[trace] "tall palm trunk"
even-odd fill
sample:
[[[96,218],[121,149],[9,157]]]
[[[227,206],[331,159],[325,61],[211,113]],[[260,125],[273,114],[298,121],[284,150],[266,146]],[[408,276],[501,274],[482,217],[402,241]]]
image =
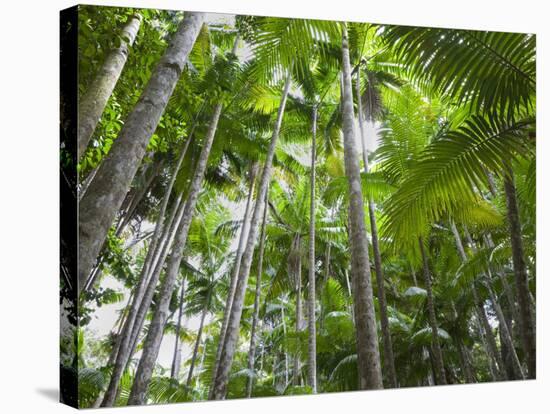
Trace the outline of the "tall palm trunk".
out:
[[[506,380],[507,378],[502,357],[498,349],[494,334],[491,326],[488,320],[483,303],[478,296],[476,288],[472,290],[474,299],[474,303],[479,323],[484,332],[488,350],[490,358],[495,361],[495,374],[499,380]]]
[[[208,309],[208,303],[210,299],[210,293],[209,297],[204,307],[202,312],[201,317],[199,328],[197,333],[197,337],[195,343],[190,366],[186,383],[189,388],[193,375],[195,365],[198,354],[199,347],[201,340],[204,324],[204,323]]]
[[[276,145],[281,127],[286,103],[290,87],[291,79],[291,70],[289,69],[278,110],[277,117],[270,144],[266,157],[256,201],[251,222],[247,243],[243,255],[233,302],[223,347],[218,367],[209,398],[212,399],[224,399],[225,397],[229,375],[237,343],[240,323],[249,274],[253,256],[254,248],[258,234],[258,226],[271,175],[272,163]]]
[[[126,120],[108,155],[102,163],[80,203],[79,212],[79,268],[78,272],[79,292],[83,289],[86,280],[98,255],[111,225],[145,153],[146,147],[155,130],[183,69],[188,55],[192,48],[204,20],[204,13],[188,13],[175,33],[170,45],[158,64],[138,102]]]
[[[307,304],[308,314],[308,385],[311,387],[313,394],[317,394],[316,367],[316,320],[315,309],[316,305],[315,254],[315,219],[316,215],[315,194],[315,183],[316,143],[317,121],[317,106],[314,106],[312,117],[312,134],[311,155],[310,178],[310,215],[309,238],[309,259],[308,282],[308,300]]]
[[[190,186],[183,216],[177,232],[177,236],[173,245],[165,276],[160,289],[160,298],[147,334],[142,355],[137,370],[128,402],[129,405],[142,405],[145,401],[146,394],[160,347],[172,292],[178,274],[189,229],[204,177],[210,152],[223,105],[219,103],[215,107],[203,144],[194,175]]]
[[[175,334],[175,338],[174,351],[172,363],[171,368],[171,379],[177,379],[179,372],[180,365],[181,359],[180,357],[181,353],[179,337],[180,337],[181,326],[183,313],[183,301],[185,293],[185,280],[182,280],[182,284],[180,292],[179,303],[178,316]]]
[[[248,369],[250,373],[254,373],[254,366],[256,346],[256,333],[259,322],[260,301],[261,295],[261,289],[263,269],[263,260],[265,244],[265,230],[267,218],[267,202],[265,202],[260,237],[260,243],[258,255],[258,268],[256,278],[256,284],[254,304],[253,315],[250,336],[250,342],[248,356]],[[247,389],[246,393],[247,399],[251,397],[255,377],[249,375],[247,382]]]
[[[474,320],[482,343],[488,357],[488,364],[489,372],[493,381],[499,381],[501,378],[497,364],[496,358],[488,342],[485,331],[481,323],[481,318],[477,317]],[[476,310],[477,313],[477,307]]]
[[[284,374],[285,380],[285,384],[284,388],[286,388],[289,382],[289,361],[288,354],[284,348],[284,358],[285,370]],[[281,309],[281,318],[283,330],[283,337],[286,341],[287,335],[286,322],[285,317],[284,306],[282,306]]]
[[[371,280],[371,275],[365,222],[359,161],[355,142],[353,98],[347,29],[343,23],[342,32],[343,87],[342,95],[345,169],[349,187],[349,208],[351,264],[353,281],[354,311],[356,333],[358,368],[360,389],[379,389],[383,387],[374,304]]]
[[[146,290],[138,310],[131,334],[131,338],[129,348],[129,355],[133,354],[136,348],[141,330],[144,324],[145,319],[151,305],[153,297],[171,245],[181,222],[186,203],[182,201],[180,195],[177,212],[173,211],[169,226],[166,230],[161,241],[158,246],[151,268],[151,273]]]
[[[512,314],[507,317],[508,327],[511,332],[514,326],[513,322],[518,323],[519,319],[519,312],[517,307],[516,302],[513,291],[507,279],[506,275],[502,271],[498,271],[497,275],[503,287],[506,298],[507,304],[507,314]],[[484,234],[484,239],[485,245],[489,248],[493,249],[495,247],[494,243],[490,234]],[[469,244],[473,246],[473,240],[472,242],[471,237],[465,228],[465,235]]]
[[[519,325],[521,336],[521,342],[526,358],[528,371],[527,376],[532,379],[536,378],[536,342],[530,296],[527,271],[523,247],[522,234],[516,191],[512,170],[508,167],[508,174],[504,180],[504,188],[505,192],[512,250],[512,258],[514,270],[516,289],[519,308]]]
[[[391,386],[397,389],[398,385],[393,352],[393,348],[387,312],[387,305],[384,282],[384,276],[382,266],[381,254],[379,245],[378,230],[375,213],[375,202],[369,197],[368,204],[372,243],[374,256],[375,271],[377,283],[377,291],[380,313],[380,321],[383,338],[384,360],[384,367]],[[356,80],[356,96],[358,108],[359,127],[362,146],[362,154],[364,165],[364,171],[368,173],[369,169],[366,139],[366,134],[364,130],[364,119],[363,115],[362,102],[360,90],[360,70],[358,70]]]
[[[133,43],[139,30],[141,22],[141,16],[137,14],[129,17],[125,25],[120,34],[121,41],[119,46],[110,51],[105,60],[87,91],[82,97],[79,102],[78,113],[78,140],[77,159],[80,159],[87,147],[103,112],[108,100],[112,93],[126,62],[128,56],[129,50]]]
[[[516,379],[525,379],[524,373],[513,343],[511,332],[509,331],[507,322],[500,305],[491,285],[490,280],[485,284],[490,295],[489,296],[491,301],[499,322],[500,333],[504,343],[501,347],[505,344],[505,346],[510,354],[510,358],[512,363],[512,368],[513,374]]]
[[[222,324],[218,341],[218,345],[213,373],[214,373],[213,377],[214,379],[217,372],[222,350],[234,296],[237,283],[237,279],[241,264],[241,260],[245,243],[247,237],[250,218],[250,211],[252,203],[254,191],[254,185],[258,169],[258,164],[254,163],[251,172],[249,193],[248,196],[242,223],[236,255],[230,279],[230,285],[228,294],[226,300]]]
[[[437,385],[443,385],[447,384],[443,360],[443,356],[439,339],[439,335],[434,303],[431,279],[431,275],[428,263],[428,259],[422,238],[419,238],[419,243],[422,260],[427,296],[428,315],[432,334],[433,353],[435,366]]]
[[[183,212],[183,208],[179,214],[178,210],[181,202],[181,195],[177,198],[171,213],[166,220],[165,215],[168,204],[176,179],[177,175],[189,146],[191,135],[184,145],[174,169],[169,183],[160,206],[159,214],[152,239],[141,271],[139,282],[135,292],[133,301],[125,324],[110,381],[102,403],[103,408],[113,406],[117,395],[119,383],[133,350],[133,332],[141,329],[142,321],[140,317],[140,311],[145,303],[148,309],[152,295],[149,286],[157,284],[158,277],[155,271],[155,261],[159,254],[160,248],[170,231],[176,214],[178,213],[178,219]]]
[[[291,251],[291,259],[289,256],[290,268],[290,274],[293,274],[295,281],[295,292],[296,296],[295,315],[295,326],[296,340],[299,341],[299,334],[302,330],[302,317],[303,312],[302,307],[302,290],[301,259],[301,237],[298,233],[293,239]],[[300,380],[301,366],[299,345],[294,355],[293,368],[293,385],[300,386]]]
[[[472,369],[468,355],[468,352],[464,345],[458,338],[455,342],[457,348],[459,352],[459,358],[464,378],[466,383],[473,383],[477,382],[475,375]]]

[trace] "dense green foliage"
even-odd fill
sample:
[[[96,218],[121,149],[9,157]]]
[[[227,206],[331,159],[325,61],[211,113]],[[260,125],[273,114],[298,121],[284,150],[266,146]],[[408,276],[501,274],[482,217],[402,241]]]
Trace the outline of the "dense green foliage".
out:
[[[177,208],[178,196],[185,200],[215,105],[224,104],[183,256],[179,277],[171,296],[161,355],[173,354],[177,369],[157,362],[147,393],[149,403],[208,400],[232,270],[239,257],[236,244],[248,218],[243,216],[248,195],[255,204],[262,168],[279,106],[285,74],[291,73],[291,87],[273,163],[274,167],[268,189],[262,273],[258,275],[259,247],[255,253],[245,297],[238,341],[227,388],[227,398],[246,398],[248,382],[252,382],[252,396],[310,394],[313,388],[308,381],[308,318],[315,318],[317,392],[360,390],[353,305],[347,185],[342,134],[341,74],[342,29],[349,34],[353,84],[359,75],[360,94],[353,94],[356,113],[361,102],[367,135],[361,177],[366,216],[372,203],[383,273],[385,303],[381,304],[375,272],[373,241],[367,225],[377,318],[383,305],[387,312],[398,387],[534,378],[534,373],[525,316],[535,317],[535,37],[531,35],[420,28],[263,17],[227,16],[204,24],[109,235],[89,282],[78,303],[78,327],[62,339],[62,364],[66,370],[78,370],[80,405],[86,407],[97,405],[107,387],[121,330],[149,248],[172,173],[176,175],[166,214]],[[136,103],[184,13],[82,6],[79,17],[79,88],[83,94],[109,50],[120,41],[117,31],[131,13],[139,13],[144,21],[89,147],[78,165],[82,193],[113,145],[126,118]],[[116,405],[126,405],[149,323],[160,298],[158,286],[120,386]],[[118,314],[111,333],[98,335],[92,327],[101,307]],[[253,369],[249,368],[248,357],[257,283],[260,290]],[[312,122],[313,110],[317,111],[315,190],[310,189]],[[383,327],[377,326],[385,387],[391,387],[383,344]],[[308,259],[310,221],[315,225],[315,262]],[[313,265],[316,282],[316,298],[307,295],[308,272]],[[442,350],[444,380],[439,379],[436,346]],[[313,299],[316,315],[308,315],[305,302]],[[183,147],[187,150],[178,171],[173,171]],[[520,278],[527,278],[528,294],[526,303]],[[311,197],[315,198],[315,216],[310,215]],[[518,214],[513,215],[512,197],[517,200]],[[515,220],[520,224],[520,234],[509,224]],[[237,54],[230,51],[237,40]]]

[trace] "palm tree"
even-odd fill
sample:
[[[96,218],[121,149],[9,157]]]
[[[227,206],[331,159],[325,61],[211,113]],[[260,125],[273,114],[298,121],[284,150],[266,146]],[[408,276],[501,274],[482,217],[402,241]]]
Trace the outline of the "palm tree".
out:
[[[366,234],[360,173],[355,142],[353,104],[353,97],[351,81],[351,71],[348,45],[347,28],[343,24],[342,29],[342,86],[342,107],[345,164],[349,187],[349,208],[352,281],[353,287],[358,355],[358,364],[361,389],[377,389],[383,387],[378,346],[378,335],[376,330],[375,315],[370,272],[368,245]]]

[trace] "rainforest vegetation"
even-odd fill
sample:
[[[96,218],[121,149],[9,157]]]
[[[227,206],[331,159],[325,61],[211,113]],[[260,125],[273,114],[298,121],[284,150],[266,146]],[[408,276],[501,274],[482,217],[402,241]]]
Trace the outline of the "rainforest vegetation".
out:
[[[535,317],[535,146],[535,36],[528,34],[394,26],[376,24],[82,6],[78,10],[78,125],[74,155],[61,148],[62,169],[77,169],[79,214],[78,275],[61,274],[62,315],[73,324],[61,334],[61,373],[78,381],[77,401],[81,407],[115,406],[527,379],[536,378]],[[110,312],[112,325],[100,330],[99,316]]]

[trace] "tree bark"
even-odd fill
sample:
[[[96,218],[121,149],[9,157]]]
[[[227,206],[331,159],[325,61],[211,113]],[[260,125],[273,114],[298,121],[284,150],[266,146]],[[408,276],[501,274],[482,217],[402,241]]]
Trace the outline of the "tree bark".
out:
[[[516,290],[519,308],[519,325],[521,336],[521,341],[524,352],[526,356],[527,368],[528,368],[527,377],[531,379],[536,378],[536,342],[532,311],[530,304],[530,295],[527,270],[525,260],[523,247],[522,234],[516,191],[512,170],[508,167],[508,174],[504,180],[504,188],[505,192],[512,250],[512,258],[514,270]]]
[[[260,301],[261,295],[261,289],[263,269],[263,260],[265,244],[265,230],[267,218],[267,203],[265,203],[264,208],[260,238],[260,243],[258,255],[258,267],[256,279],[256,284],[254,304],[253,315],[250,336],[250,342],[248,356],[248,369],[250,372],[255,374],[254,368],[256,345],[256,333],[259,322]],[[249,375],[247,382],[247,389],[246,393],[247,399],[251,397],[255,378]]]
[[[180,363],[180,344],[179,339],[181,327],[182,318],[183,314],[183,301],[185,293],[185,280],[182,280],[182,283],[179,300],[180,301],[179,305],[177,322],[175,334],[175,338],[174,351],[173,359],[171,367],[171,379],[177,379],[179,373]]]
[[[391,387],[396,388],[398,387],[397,377],[395,367],[392,342],[387,311],[387,305],[384,282],[384,275],[382,265],[381,254],[379,245],[378,230],[375,213],[375,204],[373,199],[369,198],[368,204],[372,243],[374,256],[375,271],[377,284],[377,291],[380,313],[380,321],[383,338],[384,360],[384,368]],[[366,134],[364,130],[364,121],[360,88],[360,70],[358,70],[356,80],[356,96],[358,108],[358,119],[362,148],[362,153],[365,173],[369,172],[369,168],[366,139]]]
[[[85,93],[79,101],[78,116],[78,148],[77,159],[80,159],[87,147],[109,99],[124,67],[129,53],[129,49],[133,44],[139,30],[141,22],[141,16],[138,14],[127,17],[128,19],[120,34],[121,40],[119,46],[110,51],[99,71]]]
[[[463,344],[461,340],[456,340],[456,345],[458,349],[462,369],[464,377],[466,383],[476,383],[477,381],[475,375],[473,371],[468,357],[467,350]]]
[[[131,335],[129,355],[133,354],[138,342],[139,336],[145,320],[148,311],[151,305],[154,294],[170,248],[182,218],[185,208],[186,202],[183,202],[180,195],[177,211],[173,211],[167,228],[159,245],[151,266],[152,272],[149,278],[148,285],[138,310],[135,320]],[[173,216],[176,212],[177,217]]]
[[[511,355],[512,364],[514,377],[518,379],[525,379],[525,376],[515,349],[510,331],[508,329],[508,325],[505,318],[499,303],[495,294],[489,280],[486,284],[489,294],[489,296],[498,319],[501,333],[501,337],[503,338],[507,348]],[[505,366],[502,367],[505,369]],[[502,349],[502,343],[501,346]]]
[[[315,220],[316,216],[315,193],[315,185],[316,143],[317,121],[317,106],[313,107],[312,122],[312,134],[311,155],[310,178],[310,212],[309,235],[309,258],[308,281],[308,300],[307,304],[308,308],[308,385],[311,387],[313,395],[317,393],[316,367],[316,316],[315,312],[316,304],[316,280],[315,267],[316,263],[315,258]]]
[[[108,231],[145,153],[146,147],[157,126],[159,121],[178,80],[204,20],[204,13],[188,13],[180,25],[164,55],[159,62],[138,102],[130,114],[107,156],[104,160],[80,203],[79,212],[79,268],[78,272],[79,292],[83,289],[86,280],[103,244]]]
[[[345,168],[349,189],[349,207],[351,266],[353,277],[354,312],[356,331],[359,384],[359,389],[379,389],[383,388],[375,313],[371,280],[371,275],[365,222],[359,161],[355,142],[354,121],[353,98],[347,29],[343,23],[342,49],[343,71],[342,106]]]
[[[220,361],[209,398],[212,399],[224,399],[225,397],[229,375],[237,343],[244,299],[253,256],[254,248],[258,234],[258,226],[271,175],[272,163],[276,145],[281,127],[286,103],[290,87],[291,79],[291,69],[289,69],[278,110],[277,117],[261,178],[257,197],[257,201],[254,207],[247,243],[243,255],[229,321],[227,329]]]
[[[291,255],[294,257],[288,261],[292,262],[290,272],[294,274],[295,282],[296,305],[295,308],[295,327],[296,341],[299,342],[299,334],[302,330],[302,319],[303,315],[302,304],[302,287],[301,264],[301,237],[299,233],[294,237]],[[293,368],[293,385],[300,386],[300,380],[301,366],[299,346],[294,355]]]
[[[218,341],[218,345],[213,373],[213,378],[215,378],[217,372],[225,338],[228,323],[238,278],[244,246],[247,237],[250,218],[250,212],[254,191],[254,185],[258,169],[258,164],[256,163],[252,166],[250,181],[250,188],[243,218],[235,260],[230,279],[230,285],[228,294],[226,300],[222,324]]]
[[[428,315],[432,333],[433,353],[435,366],[437,385],[444,385],[447,383],[446,378],[443,360],[443,356],[439,339],[438,327],[437,322],[432,289],[431,276],[428,263],[428,259],[422,238],[419,238],[419,244],[422,257],[423,267],[427,296]]]
[[[177,199],[168,220],[164,218],[170,197],[180,168],[191,140],[190,135],[183,147],[162,201],[157,222],[141,272],[139,281],[129,313],[124,328],[113,372],[102,403],[102,407],[110,407],[114,404],[118,390],[118,385],[135,346],[134,332],[140,332],[144,317],[139,314],[147,312],[161,271],[156,272],[156,260],[159,254],[164,239],[168,238],[176,213],[179,221],[184,209],[179,207],[181,203],[181,194]],[[154,270],[151,277],[151,270]]]
[[[194,368],[198,354],[199,347],[201,340],[204,323],[207,312],[208,306],[208,302],[204,308],[202,312],[199,328],[197,334],[197,338],[195,343],[191,361],[191,363],[186,382],[186,384],[189,388],[193,375]]]
[[[138,366],[128,402],[129,405],[141,405],[145,402],[146,394],[161,344],[169,304],[175,281],[178,274],[189,229],[204,177],[210,152],[223,105],[219,103],[215,107],[203,144],[197,165],[190,187],[182,219],[177,232],[177,236],[172,247],[172,251],[164,279],[161,286],[159,303],[155,311],[145,342],[142,355]]]

